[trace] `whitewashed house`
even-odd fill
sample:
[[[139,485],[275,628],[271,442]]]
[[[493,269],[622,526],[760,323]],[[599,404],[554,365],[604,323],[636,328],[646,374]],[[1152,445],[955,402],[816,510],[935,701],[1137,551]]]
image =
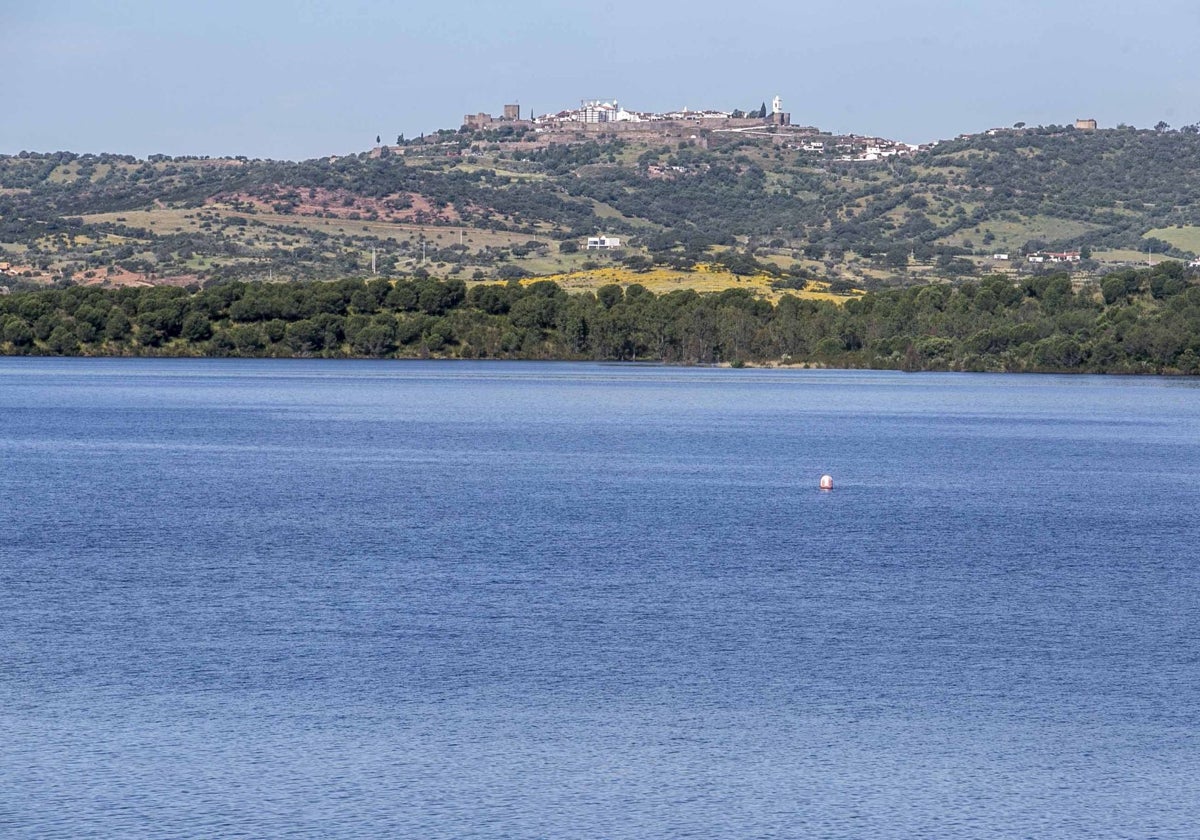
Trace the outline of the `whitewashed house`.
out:
[[[619,249],[622,247],[620,238],[609,236],[588,237],[586,248],[589,250],[608,250]]]

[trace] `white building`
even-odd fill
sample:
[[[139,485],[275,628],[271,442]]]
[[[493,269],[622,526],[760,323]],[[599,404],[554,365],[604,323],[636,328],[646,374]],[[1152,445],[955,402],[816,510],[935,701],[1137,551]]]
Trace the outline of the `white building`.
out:
[[[588,237],[586,249],[591,250],[609,250],[621,248],[621,241],[618,237],[604,236]]]
[[[608,102],[600,100],[586,100],[581,103],[581,107],[578,113],[580,121],[591,124],[613,122],[617,121],[617,117],[621,110],[617,101]]]

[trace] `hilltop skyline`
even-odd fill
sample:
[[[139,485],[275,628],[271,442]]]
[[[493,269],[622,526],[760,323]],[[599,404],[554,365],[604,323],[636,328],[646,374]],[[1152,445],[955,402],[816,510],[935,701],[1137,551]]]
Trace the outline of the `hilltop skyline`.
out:
[[[540,0],[404,10],[373,1],[239,4],[216,0],[201,17],[143,0],[120,3],[71,2],[8,11],[0,40],[15,75],[0,123],[0,154],[26,150],[221,155],[300,159],[367,149],[375,141],[460,126],[463,114],[513,101],[543,113],[571,106],[582,98],[613,98],[648,112],[690,108],[745,109],[780,94],[796,122],[834,131],[925,142],[1012,123],[1061,124],[1092,116],[1105,125],[1186,124],[1200,119],[1200,68],[1189,60],[1187,40],[1168,37],[1200,22],[1200,8],[1173,0],[1145,9],[1071,2],[987,4],[969,9],[945,0],[834,10],[814,3],[785,9],[757,0],[731,7],[701,3],[683,15],[661,4],[616,2],[565,12]]]

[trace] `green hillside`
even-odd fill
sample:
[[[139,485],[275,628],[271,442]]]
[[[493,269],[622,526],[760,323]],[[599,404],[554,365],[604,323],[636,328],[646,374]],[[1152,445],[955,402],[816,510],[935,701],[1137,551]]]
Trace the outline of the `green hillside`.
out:
[[[0,261],[10,264],[3,283],[206,284],[231,279],[326,279],[372,272],[395,276],[419,274],[477,280],[579,272],[624,261],[635,271],[657,265],[683,271],[724,258],[734,274],[764,273],[869,288],[991,273],[1038,270],[1019,258],[1024,251],[1084,249],[1085,259],[1072,268],[1080,278],[1097,278],[1130,255],[1150,251],[1186,259],[1200,249],[1200,136],[1190,131],[1090,131],[1050,128],[1005,131],[946,142],[907,157],[853,163],[770,137],[712,136],[699,145],[623,139],[533,148],[499,138],[484,145],[465,132],[448,132],[370,153],[298,162],[52,153],[0,157]],[[604,256],[580,250],[583,237],[601,232],[621,236],[627,247]],[[998,251],[1013,259],[993,262]]]

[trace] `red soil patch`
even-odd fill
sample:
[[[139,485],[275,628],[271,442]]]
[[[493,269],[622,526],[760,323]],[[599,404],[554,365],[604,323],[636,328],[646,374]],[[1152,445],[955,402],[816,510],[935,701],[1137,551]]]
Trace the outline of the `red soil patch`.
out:
[[[94,277],[82,277],[76,278],[79,285],[111,287],[138,287],[167,285],[183,287],[193,283],[200,283],[200,277],[195,274],[186,274],[162,276],[130,272],[117,267],[111,275],[103,271],[97,271]]]
[[[44,283],[48,284],[54,282],[55,276],[51,273],[41,271],[30,265],[16,264],[10,264],[6,270],[0,272],[0,285],[13,281],[22,281],[36,283]]]
[[[153,281],[147,279],[146,275],[129,271],[115,266],[111,274],[105,269],[95,270],[94,276],[90,277],[79,275],[74,280],[81,285],[90,286],[121,287],[146,286],[154,285]]]

